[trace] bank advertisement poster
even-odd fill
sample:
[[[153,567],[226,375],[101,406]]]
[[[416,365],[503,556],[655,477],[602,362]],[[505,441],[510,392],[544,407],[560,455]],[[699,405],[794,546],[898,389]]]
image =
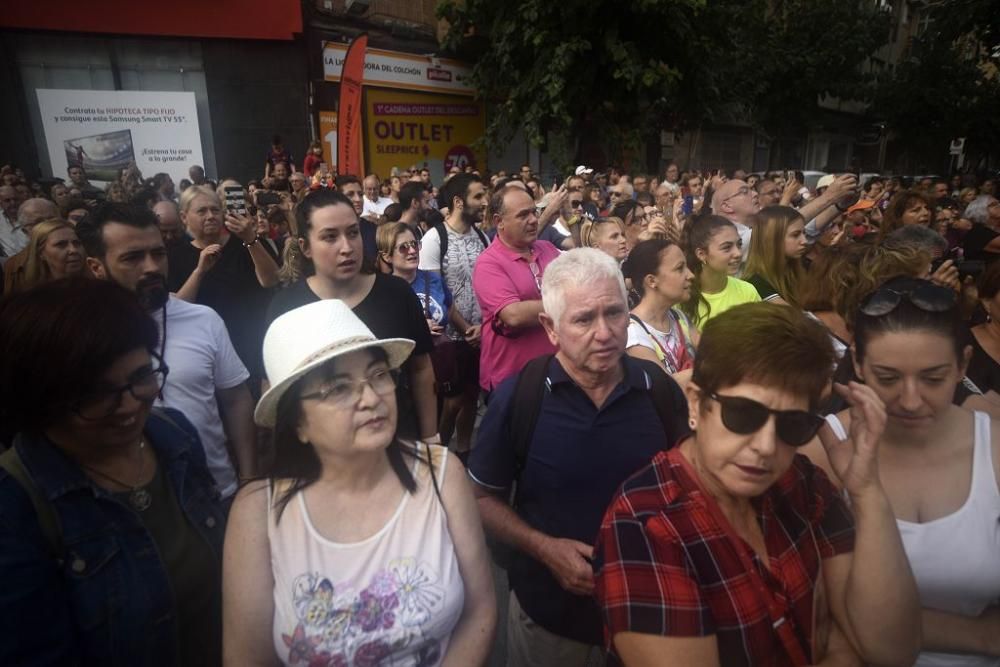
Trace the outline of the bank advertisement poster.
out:
[[[69,166],[84,166],[90,182],[100,185],[114,180],[133,160],[146,179],[161,171],[170,174],[175,184],[187,176],[189,168],[194,165],[204,165],[194,92],[111,91],[38,89],[37,94],[47,149],[54,176],[66,179]]]
[[[440,183],[453,165],[463,169],[467,165],[480,170],[485,169],[485,150],[475,143],[484,135],[485,121],[482,104],[468,98],[429,94],[409,93],[384,89],[367,89],[366,94],[366,169],[383,177],[387,176],[393,167],[407,168],[414,165],[420,168],[428,168],[435,183]]]

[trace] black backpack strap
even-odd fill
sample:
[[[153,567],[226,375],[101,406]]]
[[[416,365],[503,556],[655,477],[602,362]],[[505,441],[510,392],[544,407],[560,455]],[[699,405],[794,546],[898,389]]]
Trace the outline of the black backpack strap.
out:
[[[662,368],[647,360],[633,358],[632,361],[640,365],[647,378],[650,398],[662,426],[670,448],[676,445],[681,437],[687,434],[688,407],[682,391],[676,381],[664,372]]]
[[[19,483],[29,498],[35,510],[40,528],[52,558],[58,561],[62,560],[65,550],[60,522],[53,506],[43,495],[41,490],[34,481],[24,464],[15,446],[0,454],[0,467],[9,473],[13,479]]]
[[[507,421],[507,427],[516,462],[516,471],[519,476],[525,466],[529,449],[541,410],[541,406],[547,387],[547,371],[554,354],[547,354],[530,360],[520,372],[516,381],[512,402]]]
[[[485,250],[490,244],[488,238],[485,234],[476,224],[472,224],[472,228],[475,232],[479,238]]]

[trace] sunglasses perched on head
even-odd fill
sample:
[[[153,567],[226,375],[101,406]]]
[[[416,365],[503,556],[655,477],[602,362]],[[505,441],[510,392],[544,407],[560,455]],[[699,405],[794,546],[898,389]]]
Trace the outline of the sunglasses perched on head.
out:
[[[954,291],[926,281],[922,281],[914,286],[900,290],[886,286],[881,287],[875,291],[861,304],[860,311],[866,315],[876,317],[885,315],[896,309],[904,298],[919,309],[928,312],[943,312],[954,308],[956,304],[956,295]]]
[[[825,420],[822,416],[802,410],[774,410],[754,400],[744,397],[724,396],[713,393],[708,396],[719,403],[721,408],[721,421],[726,428],[736,434],[749,435],[757,432],[763,427],[771,414],[775,416],[776,431],[779,439],[789,446],[798,447],[806,444],[815,436]]]

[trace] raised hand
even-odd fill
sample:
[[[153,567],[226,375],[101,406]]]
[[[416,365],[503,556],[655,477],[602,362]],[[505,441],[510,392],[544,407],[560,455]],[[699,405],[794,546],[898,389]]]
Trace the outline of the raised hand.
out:
[[[931,281],[940,286],[953,289],[960,292],[962,286],[958,269],[954,264],[953,260],[949,259],[942,263],[929,277]]]
[[[215,265],[221,255],[222,247],[220,244],[211,244],[204,248],[199,255],[197,270],[202,273],[210,271]]]
[[[227,229],[245,243],[250,244],[257,238],[257,223],[255,219],[247,215],[238,215],[232,212],[227,212],[225,219],[225,225]]]
[[[839,196],[852,192],[858,188],[857,177],[853,174],[839,174],[834,180],[828,188],[827,193],[839,199]]]
[[[849,438],[841,441],[827,424],[820,429],[820,439],[825,449],[832,468],[839,478],[843,487],[852,495],[861,494],[880,485],[877,462],[878,445],[885,428],[887,418],[884,404],[871,388],[862,383],[852,382],[847,385],[835,383],[833,389],[849,403],[851,421]]]

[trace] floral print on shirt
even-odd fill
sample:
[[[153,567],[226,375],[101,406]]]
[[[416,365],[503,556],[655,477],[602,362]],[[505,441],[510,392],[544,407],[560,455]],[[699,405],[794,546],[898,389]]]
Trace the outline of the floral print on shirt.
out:
[[[304,573],[295,578],[293,585],[293,602],[298,622],[291,634],[282,634],[282,639],[288,649],[287,664],[311,667],[371,667],[383,665],[397,667],[428,667],[438,664],[442,658],[439,640],[427,637],[427,626],[445,606],[445,594],[436,572],[428,565],[410,558],[391,560],[386,568],[377,573],[360,592],[350,582],[335,584],[318,573]]]

